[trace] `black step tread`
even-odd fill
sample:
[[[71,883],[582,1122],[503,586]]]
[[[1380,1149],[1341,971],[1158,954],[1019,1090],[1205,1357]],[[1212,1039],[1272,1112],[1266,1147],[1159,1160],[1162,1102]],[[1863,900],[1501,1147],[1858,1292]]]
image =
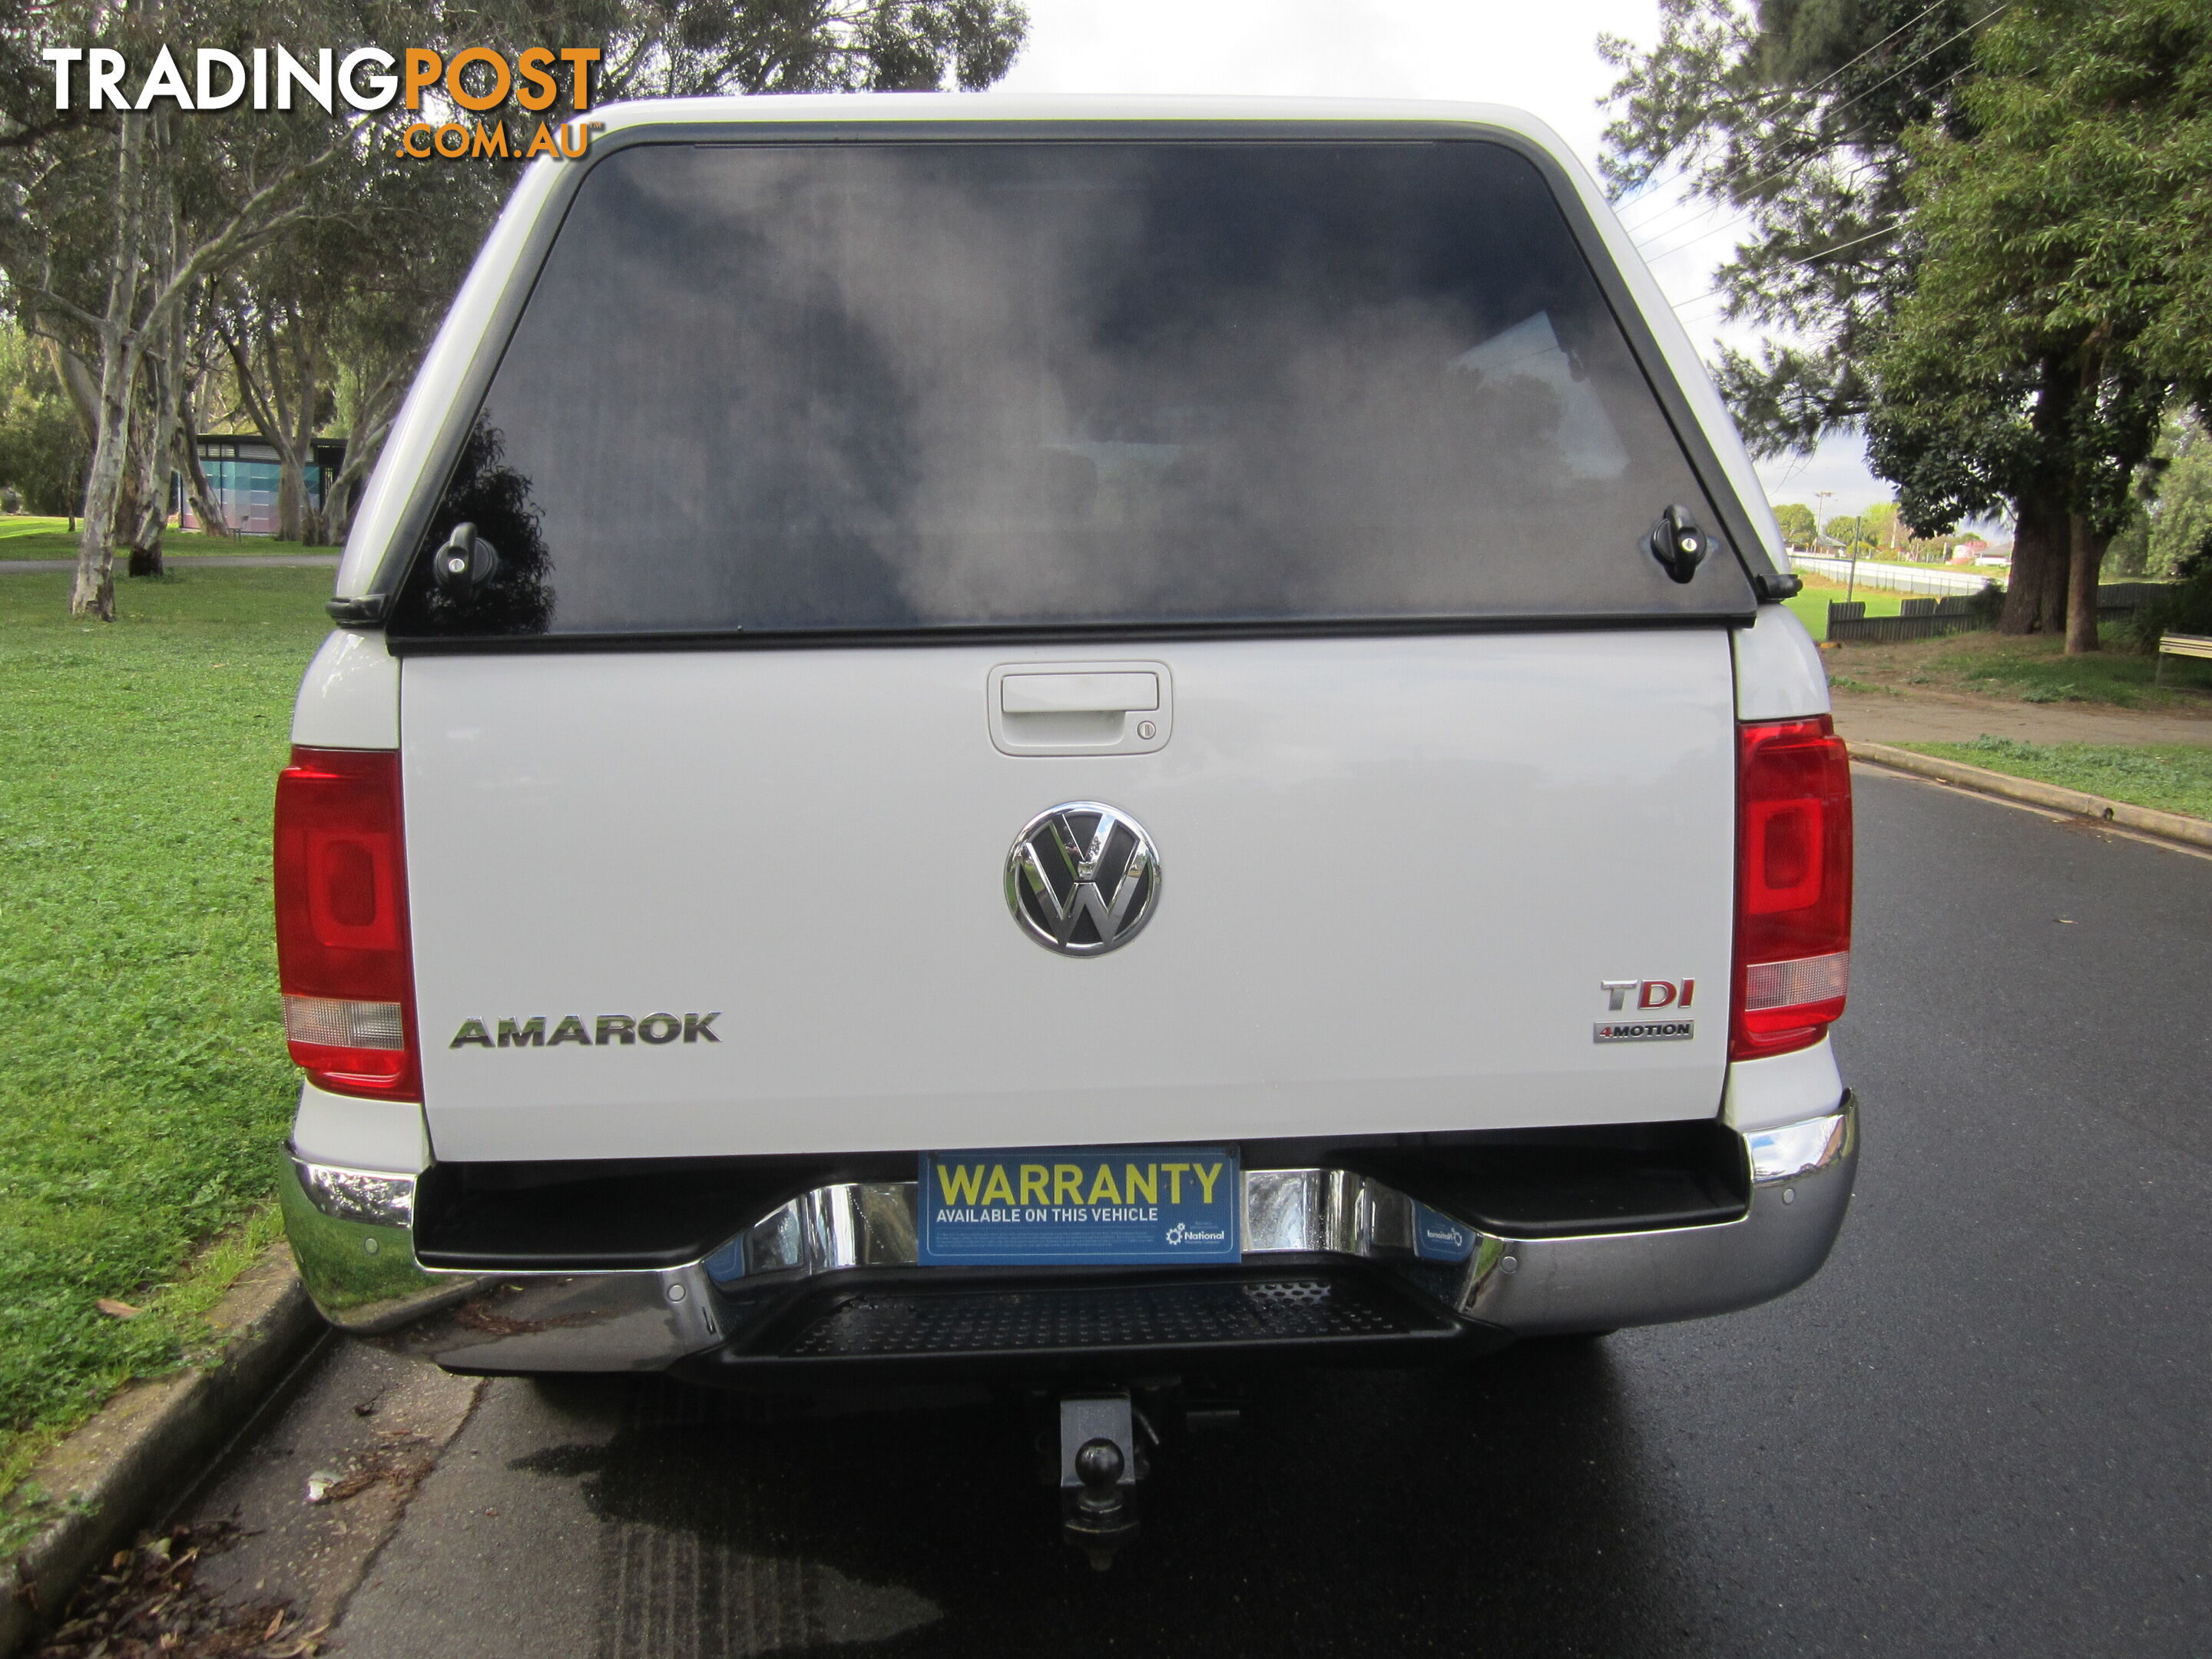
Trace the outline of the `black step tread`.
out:
[[[1383,1338],[1440,1331],[1445,1327],[1357,1279],[1316,1277],[1145,1285],[1036,1286],[969,1291],[865,1291],[842,1299],[797,1333],[782,1350],[791,1358],[884,1358],[903,1355],[1015,1352]]]

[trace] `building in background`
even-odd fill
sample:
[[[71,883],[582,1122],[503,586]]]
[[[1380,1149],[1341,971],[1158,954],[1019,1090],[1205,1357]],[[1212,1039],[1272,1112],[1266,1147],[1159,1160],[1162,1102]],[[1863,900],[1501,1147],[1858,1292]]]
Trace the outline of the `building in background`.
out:
[[[280,465],[275,447],[252,434],[201,434],[195,441],[213,500],[235,533],[273,536],[276,531]],[[311,464],[303,470],[309,503],[318,511],[322,507],[329,482],[336,478],[343,464],[345,439],[313,439]],[[185,529],[201,529],[186,491],[179,490],[185,500],[179,526]]]

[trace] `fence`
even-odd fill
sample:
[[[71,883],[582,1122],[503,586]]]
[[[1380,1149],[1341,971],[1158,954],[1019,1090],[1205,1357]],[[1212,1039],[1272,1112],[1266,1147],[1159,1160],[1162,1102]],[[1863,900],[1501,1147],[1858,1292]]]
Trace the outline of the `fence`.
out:
[[[1997,613],[1994,604],[1979,597],[1907,598],[1901,600],[1898,617],[1867,618],[1865,601],[1830,601],[1826,637],[1832,641],[1894,642],[1936,637],[1994,625]],[[2155,582],[2100,584],[2098,592],[2100,622],[2125,621],[2147,603],[2169,591],[2169,585]]]
[[[2100,584],[2098,590],[2098,615],[2100,623],[2129,619],[2146,604],[2172,591],[2172,583],[2137,581]]]
[[[1939,599],[1909,599],[1902,601],[1899,616],[1869,618],[1865,616],[1866,601],[1831,601],[1828,606],[1827,638],[1832,641],[1897,642],[1936,637],[1988,626],[1993,618],[1974,598],[1953,596]]]
[[[1969,595],[1979,592],[1992,579],[1986,574],[1933,567],[1917,568],[1862,560],[1856,565],[1856,585],[1861,587],[1919,594]],[[1851,580],[1852,563],[1849,560],[1793,555],[1791,562],[1796,569],[1841,582]]]

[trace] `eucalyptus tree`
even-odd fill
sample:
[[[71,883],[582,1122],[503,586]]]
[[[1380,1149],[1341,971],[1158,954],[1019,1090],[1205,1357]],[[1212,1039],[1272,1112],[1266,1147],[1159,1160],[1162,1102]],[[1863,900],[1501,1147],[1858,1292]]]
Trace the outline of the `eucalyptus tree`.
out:
[[[142,73],[165,44],[218,46],[242,54],[274,40],[400,41],[444,50],[600,42],[603,64],[591,97],[986,85],[1003,75],[1024,35],[1026,15],[1012,0],[498,0],[464,12],[426,14],[393,0],[0,0],[0,264],[17,320],[43,343],[85,427],[88,453],[73,612],[113,616],[112,561],[118,540],[135,547],[134,568],[156,568],[172,468],[185,471],[204,514],[210,506],[188,438],[207,375],[207,343],[222,342],[224,375],[245,415],[285,456],[286,529],[307,528],[301,477],[308,449],[344,390],[356,434],[337,491],[338,520],[376,455],[416,365],[520,161],[395,162],[389,131],[414,114],[395,107],[373,118],[330,112],[303,99],[288,111],[88,110],[80,89],[69,111],[54,111],[42,46],[116,46]],[[571,118],[579,100],[563,76],[560,104],[528,119]]]
[[[53,342],[66,378],[91,384],[91,434],[71,611],[112,618],[113,556],[118,536],[139,533],[137,495],[165,495],[180,405],[181,319],[203,283],[249,256],[305,210],[301,198],[306,180],[375,143],[357,120],[329,114],[305,100],[293,112],[240,109],[191,113],[141,97],[147,109],[84,111],[82,121],[27,149],[5,178],[9,209],[0,237],[12,297],[26,325]],[[48,40],[113,46],[142,67],[176,40],[249,46],[275,32],[276,9],[218,0],[134,0],[125,7],[46,19]],[[293,31],[301,24],[296,7],[283,15]]]
[[[1917,134],[1912,199],[1926,256],[1874,362],[1869,436],[1876,468],[1901,483],[1907,517],[1931,528],[2011,501],[2018,517],[2007,625],[2063,629],[2069,653],[2097,649],[2096,586],[2107,544],[2138,508],[2166,409],[2177,398],[2212,406],[2212,352],[2201,308],[2212,281],[2212,14],[2197,0],[2020,0],[1978,44],[1984,70],[1966,93],[1967,130]]]
[[[514,179],[538,122],[567,122],[580,114],[573,79],[562,75],[551,107],[526,113],[511,106],[483,120],[506,125],[507,160],[488,156],[463,166],[386,163],[377,157],[314,182],[312,210],[230,284],[225,315],[249,324],[231,362],[241,403],[280,455],[283,499],[292,499],[308,447],[297,411],[326,406],[307,398],[301,366],[312,359],[348,430],[343,468],[325,483],[321,532],[343,540],[357,489],[372,470],[424,349]],[[1003,76],[1026,34],[1026,13],[1011,0],[729,0],[627,3],[623,0],[493,0],[441,46],[488,45],[509,53],[544,43],[599,43],[602,55],[587,87],[590,106],[624,98],[834,90],[981,88]]]

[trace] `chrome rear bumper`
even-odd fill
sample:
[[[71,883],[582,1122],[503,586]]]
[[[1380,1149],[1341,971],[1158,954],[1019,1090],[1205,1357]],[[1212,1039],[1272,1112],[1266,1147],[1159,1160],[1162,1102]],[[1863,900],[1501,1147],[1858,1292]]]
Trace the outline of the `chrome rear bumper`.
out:
[[[407,1346],[457,1370],[505,1372],[653,1370],[739,1340],[800,1293],[836,1284],[824,1275],[866,1273],[875,1286],[916,1267],[914,1183],[848,1183],[818,1188],[774,1210],[707,1259],[666,1269],[570,1273],[466,1273],[421,1267],[412,1250],[414,1178],[337,1168],[289,1158],[282,1199],[300,1272],[319,1308],[340,1328],[367,1334],[405,1328]],[[1351,1258],[1391,1273],[1457,1318],[1512,1335],[1534,1336],[1668,1322],[1739,1310],[1784,1294],[1813,1276],[1827,1256],[1849,1206],[1857,1153],[1856,1108],[1848,1095],[1833,1113],[1744,1136],[1752,1190],[1746,1214],[1720,1224],[1516,1240],[1471,1227],[1472,1246],[1464,1261],[1421,1260],[1413,1248],[1414,1201],[1374,1178],[1340,1169],[1248,1170],[1243,1176],[1243,1255],[1248,1267],[1274,1258]]]

